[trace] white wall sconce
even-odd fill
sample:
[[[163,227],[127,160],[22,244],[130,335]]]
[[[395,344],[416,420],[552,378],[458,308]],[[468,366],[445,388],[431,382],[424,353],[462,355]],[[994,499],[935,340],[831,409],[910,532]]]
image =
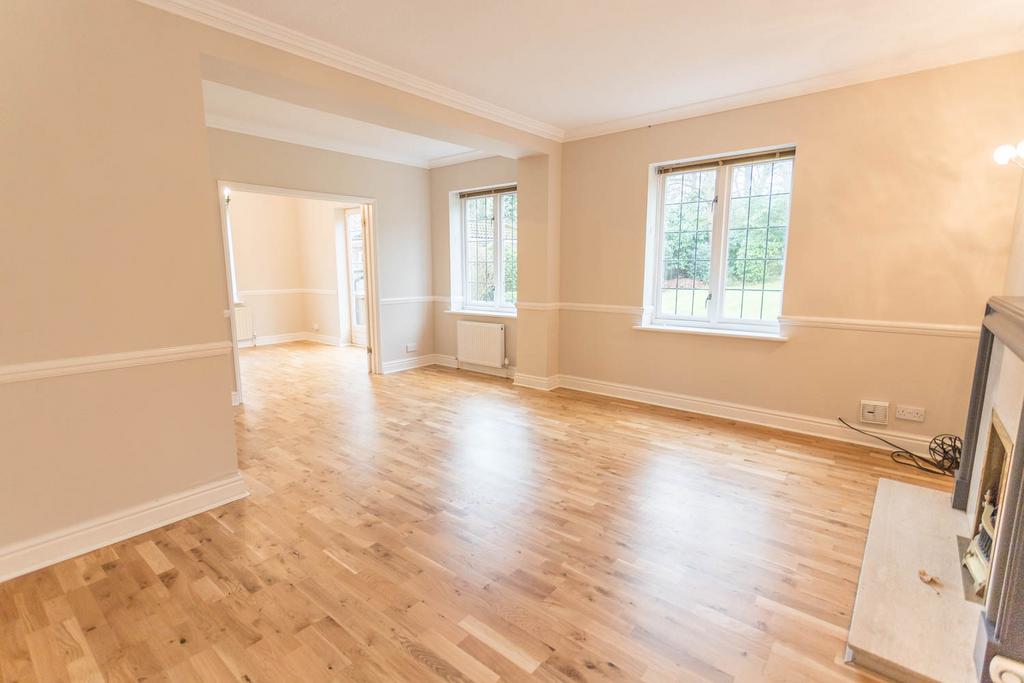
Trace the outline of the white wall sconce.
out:
[[[1004,144],[996,148],[993,154],[993,160],[1000,165],[1008,165],[1011,161],[1022,168],[1024,168],[1024,139],[1016,145]]]

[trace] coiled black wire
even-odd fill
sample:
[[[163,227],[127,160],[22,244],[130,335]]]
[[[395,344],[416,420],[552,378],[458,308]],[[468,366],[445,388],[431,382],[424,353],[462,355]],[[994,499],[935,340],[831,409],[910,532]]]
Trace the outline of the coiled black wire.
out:
[[[837,417],[840,423],[851,429],[886,444],[894,449],[890,454],[891,459],[898,464],[912,467],[930,474],[953,477],[959,466],[962,453],[962,439],[956,435],[946,434],[941,434],[933,438],[929,445],[929,456],[918,455],[884,438],[853,426],[841,417]]]

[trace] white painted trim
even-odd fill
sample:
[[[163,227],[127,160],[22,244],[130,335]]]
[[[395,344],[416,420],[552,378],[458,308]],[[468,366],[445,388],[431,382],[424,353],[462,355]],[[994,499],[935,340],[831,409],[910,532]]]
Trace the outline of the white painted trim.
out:
[[[31,539],[0,548],[0,582],[138,535],[242,498],[249,494],[246,485],[238,472],[223,478],[193,487],[172,495],[166,496]]]
[[[631,328],[638,331],[677,334],[690,334],[725,337],[731,337],[764,341],[781,342],[786,342],[789,338],[777,332],[762,332],[747,330],[731,329],[724,327],[709,327],[654,325],[635,325]]]
[[[550,378],[529,378],[522,383],[517,375],[516,384],[531,387],[530,380],[547,380],[547,386],[537,386],[532,388],[564,388],[744,422],[817,437],[883,448],[882,444],[843,426],[834,420],[676,393],[568,375],[560,375]],[[919,452],[927,448],[930,441],[929,437],[903,432],[870,430],[897,444]]]
[[[452,368],[458,368],[458,361],[454,355],[438,354],[434,354],[435,364]]]
[[[1001,42],[968,41],[939,50],[918,51],[898,60],[891,60],[884,64],[876,64],[754,90],[663,110],[566,130],[562,142],[569,142],[668,123],[844,87],[1009,53],[1020,50],[1020,46],[1010,40]]]
[[[456,309],[446,309],[442,313],[467,317],[482,317],[493,318],[516,319],[518,316],[516,311],[488,310]]]
[[[642,316],[644,311],[642,306],[609,305],[603,304],[578,303],[563,302],[559,304],[561,310],[622,314],[627,315]]]
[[[335,346],[341,346],[340,341],[338,337],[323,335],[311,332],[294,332],[272,335],[257,336],[255,339],[255,344],[250,340],[239,340],[239,348],[250,348],[254,346],[264,346],[303,341],[319,343]]]
[[[557,302],[523,302],[521,301],[516,303],[516,310],[558,310],[561,306],[561,304]]]
[[[556,127],[384,64],[214,0],[139,0],[146,4],[192,20],[290,53],[393,88],[547,139],[561,141],[565,136],[564,131]]]
[[[514,376],[513,384],[517,386],[547,391],[557,388],[559,385],[559,376],[555,376],[545,377],[529,375],[517,372]]]
[[[239,297],[246,296],[284,295],[299,294],[337,295],[337,290],[333,289],[321,289],[298,288],[294,289],[268,289],[242,290],[238,292]]]
[[[779,340],[786,339],[785,327],[812,327],[869,332],[894,333],[970,338],[977,338],[981,326],[921,322],[870,320],[846,318],[833,318],[802,316],[783,316],[778,319],[782,328],[782,335],[762,334],[753,331],[753,335],[737,335],[741,336],[757,336]],[[561,310],[643,316],[645,307],[635,306],[566,302],[543,303],[519,302],[516,308],[520,310]],[[666,326],[635,326],[635,329],[672,332],[677,331],[693,332],[692,328],[677,329]]]
[[[456,362],[451,366],[461,371],[466,371],[509,379],[514,379],[516,370],[515,367],[494,367],[486,366],[470,363],[461,363],[456,359],[452,359]]]
[[[237,406],[241,404],[241,398],[240,394],[236,391],[232,391],[231,396],[231,402],[232,406]]]
[[[397,297],[382,299],[380,303],[383,305],[395,305],[413,303],[423,303],[441,301],[446,301],[447,297],[440,297],[428,295],[423,296],[419,296]]]
[[[406,359],[387,361],[383,363],[383,374],[389,374],[426,366],[437,364],[436,358],[434,354],[427,354]]]
[[[68,358],[0,366],[0,384],[36,380],[46,378],[71,375],[172,362],[230,354],[232,347],[231,342],[220,341],[199,344]]]
[[[869,332],[895,333],[936,336],[975,338],[979,335],[980,326],[898,321],[866,320],[859,319],[798,316],[782,316],[779,321],[783,327],[811,327]]]
[[[343,345],[340,338],[336,336],[325,335],[317,333],[307,333],[306,340],[327,345],[336,346],[341,346]],[[344,344],[348,346],[353,344]]]

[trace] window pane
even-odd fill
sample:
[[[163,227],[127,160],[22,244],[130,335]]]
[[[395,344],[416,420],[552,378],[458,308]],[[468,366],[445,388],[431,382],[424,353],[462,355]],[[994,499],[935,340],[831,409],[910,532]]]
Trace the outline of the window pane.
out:
[[[502,218],[501,225],[503,284],[503,305],[514,305],[517,300],[517,283],[518,279],[517,260],[517,238],[518,234],[517,217],[517,193],[510,193],[501,195]]]
[[[735,198],[730,201],[730,227],[743,228],[747,227],[747,223],[750,199],[743,196],[743,198]]]
[[[749,227],[767,227],[768,223],[769,197],[766,196],[762,197],[751,197],[749,207]]]
[[[663,182],[663,217],[660,259],[663,265],[659,287],[659,314],[676,317],[707,316],[706,302],[710,279],[711,235],[718,169],[668,174]]]
[[[763,294],[762,309],[762,319],[767,320],[773,320],[778,318],[781,314],[781,291],[765,291]]]
[[[493,303],[495,294],[495,220],[496,198],[492,196],[465,199],[463,206],[465,221],[465,263],[467,303]]]
[[[675,304],[676,300],[676,289],[664,289],[661,294],[661,314],[676,316],[676,308]]]
[[[746,254],[745,259],[764,259],[767,235],[767,230],[763,229],[750,229],[747,231]]]
[[[700,180],[700,172],[682,173],[682,202],[695,202],[699,200]]]
[[[709,294],[708,290],[696,289],[693,293],[693,317],[707,317],[708,313],[708,294]]]
[[[764,162],[760,163],[751,164],[751,173],[750,196],[769,195],[771,192],[772,168],[773,162]],[[784,191],[788,192],[788,188]]]
[[[786,228],[770,228],[767,233],[767,237],[766,254],[767,258],[782,258],[784,254],[786,233]]]
[[[701,201],[698,206],[698,214],[696,224],[696,228],[699,230],[711,230],[712,226],[713,208],[713,202],[709,201]]]
[[[713,170],[707,170],[700,173],[700,201],[710,201],[714,199],[716,191],[715,187],[717,178],[717,172]]]
[[[751,167],[748,165],[737,167],[733,170],[731,188],[732,186],[731,197],[748,197],[750,194],[750,189]]]
[[[665,204],[677,204],[681,201],[682,191],[682,176],[678,174],[673,174],[665,176]]]
[[[696,258],[706,260],[710,259],[711,242],[711,232],[698,232],[694,234],[695,248],[696,246],[695,252]]]
[[[665,207],[665,213],[664,218],[665,224],[664,231],[677,231],[680,229],[681,221],[681,207],[677,204],[675,205],[670,205]]]
[[[769,226],[784,226],[788,225],[789,217],[789,205],[790,194],[783,194],[781,195],[773,195],[770,200],[769,221]]]
[[[676,314],[682,316],[688,317],[692,315],[693,307],[694,292],[691,290],[678,290],[677,297]]]
[[[762,291],[744,291],[742,309],[742,319],[761,319],[761,315]]]
[[[783,277],[783,262],[780,260],[768,260],[765,266],[765,282],[764,286],[766,290],[781,290]]]
[[[726,244],[725,296],[722,305],[722,317],[728,319],[773,320],[780,316],[786,239],[789,224],[792,159],[736,165],[730,171],[730,194]]]
[[[743,294],[742,290],[726,289],[723,307],[723,316],[727,318],[740,318],[742,299]]]

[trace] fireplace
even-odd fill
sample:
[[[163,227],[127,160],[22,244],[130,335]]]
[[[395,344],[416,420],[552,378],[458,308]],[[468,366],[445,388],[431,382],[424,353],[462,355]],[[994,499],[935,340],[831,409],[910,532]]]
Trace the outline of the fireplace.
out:
[[[1024,409],[1024,298],[994,297],[988,302],[982,326],[964,440],[963,459],[957,472],[952,502],[955,509],[964,511],[972,522],[973,538],[963,559],[970,575],[970,591],[983,600],[984,608],[979,621],[974,654],[979,681],[990,681],[990,661],[997,656],[1019,661],[1024,660],[1024,490],[1024,460],[1019,451],[1024,442],[1024,421],[1020,417]]]
[[[942,491],[887,479],[878,481],[847,640],[847,660],[897,681],[956,683],[993,681],[992,666],[998,675],[1024,660],[1024,457],[1020,452],[1024,439],[1024,298],[993,297],[987,304],[981,328],[961,461],[954,482],[952,499]],[[1024,678],[1002,677],[999,682]]]
[[[1008,432],[998,412],[994,408],[990,415],[990,426],[987,439],[987,444],[982,452],[983,457],[976,470],[978,479],[978,495],[974,505],[971,540],[965,539],[962,563],[967,573],[965,584],[969,592],[969,599],[985,600],[991,569],[993,551],[999,534],[1001,502],[1005,499],[1009,468],[1013,452],[1013,445]]]

